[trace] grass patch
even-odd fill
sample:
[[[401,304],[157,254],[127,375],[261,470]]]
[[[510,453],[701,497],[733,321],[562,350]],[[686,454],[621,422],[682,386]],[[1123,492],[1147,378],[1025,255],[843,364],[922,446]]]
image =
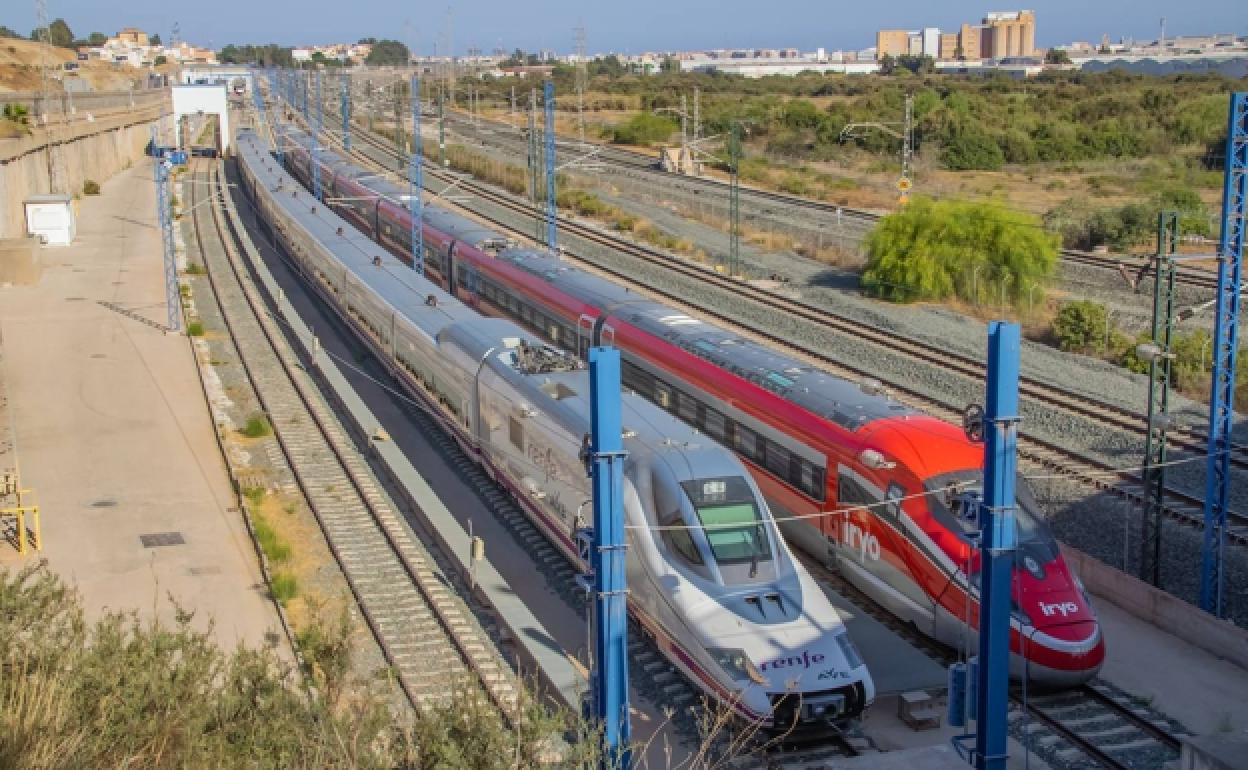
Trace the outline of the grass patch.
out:
[[[196,263],[189,263],[185,271],[186,274],[191,275],[202,275],[207,273],[204,267]]]
[[[298,585],[297,580],[294,575],[284,572],[277,572],[273,574],[271,582],[271,592],[274,599],[280,603],[283,607],[298,594]]]
[[[257,539],[267,559],[274,564],[282,564],[288,561],[291,555],[291,546],[282,540],[265,517],[258,513],[253,513],[252,520]]]
[[[201,337],[204,333],[204,328],[202,322],[198,321],[191,321],[187,327],[187,335],[193,337]]]
[[[267,492],[263,486],[246,486],[242,490],[243,495],[252,505],[257,507],[262,503],[266,496]]]
[[[247,422],[241,432],[246,436],[250,438],[259,438],[271,435],[272,431],[272,427],[267,418],[261,414],[256,414],[248,418]]]

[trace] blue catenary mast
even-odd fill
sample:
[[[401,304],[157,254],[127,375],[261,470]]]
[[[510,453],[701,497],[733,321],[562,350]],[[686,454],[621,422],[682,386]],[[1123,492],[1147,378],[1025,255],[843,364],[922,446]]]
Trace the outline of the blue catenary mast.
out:
[[[1015,558],[1015,487],[1017,434],[1019,421],[1018,396],[1020,325],[996,321],[989,325],[987,398],[984,421],[985,458],[983,500],[980,507],[981,599],[978,679],[975,683],[978,708],[975,760],[977,770],[1006,770],[1011,592],[1011,573]]]
[[[590,559],[593,575],[594,628],[593,649],[594,674],[592,678],[593,712],[603,731],[604,750],[601,768],[629,768],[630,725],[628,698],[626,548],[624,521],[622,472],[627,453],[622,446],[620,363],[619,350],[609,347],[592,347],[589,353],[591,420],[591,434],[588,459],[592,481],[593,535]]]
[[[423,145],[420,122],[420,78],[413,75],[410,84],[410,95],[413,124],[412,140],[409,158],[409,208],[411,215],[411,228],[410,241],[412,245],[412,267],[419,274],[424,274],[423,223]]]
[[[1248,196],[1248,92],[1231,94],[1225,162],[1225,178],[1213,346],[1213,360],[1210,409],[1200,597],[1200,607],[1218,617],[1224,616],[1224,552],[1231,479],[1232,430],[1234,423],[1234,401],[1242,280],[1242,263],[1245,239],[1246,200]]]
[[[556,140],[554,116],[555,101],[553,81],[548,79],[544,84],[545,134],[545,156],[547,199],[547,245],[551,252],[557,252],[557,210],[555,169],[556,165]]]

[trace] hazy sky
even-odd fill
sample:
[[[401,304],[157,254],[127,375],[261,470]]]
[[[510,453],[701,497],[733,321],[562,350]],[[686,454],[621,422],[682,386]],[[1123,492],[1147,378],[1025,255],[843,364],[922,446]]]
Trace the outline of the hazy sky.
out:
[[[857,49],[872,46],[877,28],[935,26],[952,30],[963,21],[978,21],[986,11],[1014,9],[1008,4],[988,6],[980,0],[849,2],[842,0],[632,0],[609,2],[586,0],[468,0],[400,3],[375,0],[344,0],[171,2],[167,0],[127,0],[123,4],[93,0],[47,0],[49,18],[64,17],[79,38],[93,31],[112,33],[122,26],[137,26],[168,39],[173,23],[179,22],[183,39],[218,48],[228,42],[276,42],[284,44],[353,41],[366,36],[399,38],[424,54],[443,47],[449,17],[453,49],[462,54],[467,47],[567,51],[574,50],[574,26],[584,23],[589,52],[661,50],[744,46]],[[1248,35],[1248,3],[1244,0],[1189,0],[1177,3],[1158,0],[1048,0],[1027,4],[1037,12],[1037,44],[1043,46],[1078,40],[1158,37],[1160,16],[1168,16],[1167,35],[1224,32]],[[0,22],[25,34],[35,25],[34,0],[11,0],[0,13]]]

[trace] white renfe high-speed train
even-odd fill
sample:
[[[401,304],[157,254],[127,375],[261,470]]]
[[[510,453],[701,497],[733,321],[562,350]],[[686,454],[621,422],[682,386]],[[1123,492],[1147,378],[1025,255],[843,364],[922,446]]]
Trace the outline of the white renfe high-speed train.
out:
[[[629,454],[624,473],[630,611],[661,649],[706,695],[768,731],[811,733],[829,732],[861,714],[874,698],[874,685],[835,608],[788,549],[756,484],[735,456],[644,399],[627,392],[623,395],[624,445]],[[574,563],[584,567],[576,552],[573,535],[592,492],[579,452],[589,430],[588,374],[576,357],[552,348],[510,321],[483,317],[402,264],[305,192],[270,155],[266,145],[250,130],[242,130],[236,144],[244,191],[281,247],[317,291],[477,460],[516,497],[528,514]]]

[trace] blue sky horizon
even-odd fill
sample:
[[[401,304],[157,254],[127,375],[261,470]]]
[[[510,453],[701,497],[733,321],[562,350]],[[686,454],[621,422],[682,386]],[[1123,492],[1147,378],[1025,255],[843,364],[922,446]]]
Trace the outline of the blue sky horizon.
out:
[[[465,0],[407,7],[396,3],[303,1],[304,12],[296,25],[283,15],[286,4],[218,0],[210,6],[175,6],[164,0],[130,0],[124,13],[97,0],[48,0],[49,18],[64,17],[79,38],[96,31],[112,34],[120,27],[135,26],[168,39],[175,21],[180,25],[183,40],[219,48],[228,43],[275,43],[286,45],[350,42],[366,37],[400,39],[419,53],[445,52],[448,38],[455,53],[462,56],[469,48],[569,52],[574,49],[574,27],[584,25],[589,53],[658,51],[742,47],[788,47],[857,50],[874,45],[876,29],[934,26],[953,31],[963,22],[978,22],[987,11],[1028,7],[1037,13],[1037,45],[1044,47],[1076,41],[1100,42],[1101,37],[1152,40],[1160,35],[1160,18],[1167,15],[1166,36],[1217,33],[1248,35],[1248,4],[1238,0],[1193,0],[1180,7],[1155,0],[1109,0],[1099,3],[1071,0],[1051,0],[1018,6],[951,0],[936,7],[920,0],[899,0],[875,8],[823,0],[791,0],[776,6],[732,0],[686,0],[682,2],[638,0],[625,4],[589,4],[558,0],[521,4],[505,0]],[[8,8],[0,17],[0,23],[26,35],[35,25],[34,1]]]

